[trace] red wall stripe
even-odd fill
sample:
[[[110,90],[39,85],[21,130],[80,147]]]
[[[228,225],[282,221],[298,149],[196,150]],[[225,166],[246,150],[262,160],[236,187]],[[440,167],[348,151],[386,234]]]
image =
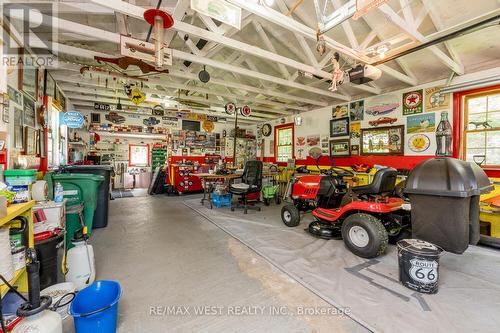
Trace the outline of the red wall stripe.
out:
[[[335,158],[335,166],[350,166],[354,164],[362,164],[374,165],[374,164],[391,166],[400,169],[411,169],[421,162],[428,159],[436,157],[430,154],[426,156],[356,156]],[[465,95],[500,89],[500,85],[476,89],[455,93],[453,95],[453,152],[453,157],[459,158],[460,154],[460,146],[463,131],[462,127],[463,119],[463,109],[462,100]],[[309,157],[304,160],[297,160],[295,165],[315,165],[315,161]],[[500,170],[496,169],[484,169],[489,177],[500,177]],[[263,162],[275,163],[275,157],[264,157]],[[326,158],[320,160],[320,166],[328,166],[330,161]],[[278,163],[283,165],[285,163]]]

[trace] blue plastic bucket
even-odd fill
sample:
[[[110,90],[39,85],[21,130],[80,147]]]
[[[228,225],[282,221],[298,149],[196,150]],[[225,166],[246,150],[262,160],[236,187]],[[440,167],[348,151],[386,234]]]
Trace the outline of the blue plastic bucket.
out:
[[[116,333],[118,310],[118,304],[122,291],[119,283],[114,281],[100,280],[95,282],[91,285],[78,292],[70,307],[70,314],[73,316],[76,333]]]

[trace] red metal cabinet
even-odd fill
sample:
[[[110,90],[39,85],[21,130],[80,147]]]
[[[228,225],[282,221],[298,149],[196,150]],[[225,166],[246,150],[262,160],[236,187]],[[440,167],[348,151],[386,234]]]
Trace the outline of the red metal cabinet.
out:
[[[175,165],[171,167],[171,171],[173,176],[175,190],[180,194],[187,192],[194,192],[203,190],[202,184],[200,178],[193,174],[197,171],[195,166],[179,166]]]

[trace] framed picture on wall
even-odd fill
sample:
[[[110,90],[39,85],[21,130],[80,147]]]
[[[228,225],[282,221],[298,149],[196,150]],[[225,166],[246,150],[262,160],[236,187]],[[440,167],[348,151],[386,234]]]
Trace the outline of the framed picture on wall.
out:
[[[46,157],[45,150],[45,139],[44,130],[40,129],[39,128],[37,136],[38,144],[37,153],[41,158],[45,158]]]
[[[14,148],[19,149],[23,149],[23,127],[21,126],[15,126],[14,129]]]
[[[99,113],[91,113],[91,123],[94,124],[99,124],[101,122],[101,118]]]
[[[65,96],[61,93],[60,94],[60,104],[63,111],[64,112],[68,111],[67,110],[66,105],[66,100]]]
[[[20,90],[21,90],[32,98],[35,99],[37,96],[37,82],[38,80],[37,69],[32,67],[24,67],[24,66],[19,70],[22,71],[22,72],[20,84]]]
[[[349,156],[350,156],[350,144],[349,139],[341,139],[337,140],[330,140],[330,156],[334,157]]]
[[[2,93],[4,94],[0,94],[0,110],[2,114],[2,121],[5,123],[9,123],[9,104],[10,106],[9,99],[9,95],[6,93]]]
[[[26,126],[35,127],[36,125],[36,118],[35,101],[30,97],[26,95],[24,95],[23,104],[23,125]]]
[[[8,86],[7,91],[8,89],[8,94],[10,101],[20,106],[22,106],[23,100],[23,96],[21,92],[15,89],[10,86]]]
[[[54,97],[55,95],[55,81],[50,74],[47,74],[46,80],[45,93],[47,95],[51,97]]]
[[[24,126],[24,150],[26,155],[35,155],[36,153],[37,146],[36,135],[36,131],[34,128],[26,126],[25,128]]]
[[[36,100],[40,102],[42,102],[43,98],[44,82],[44,80],[45,70],[39,69],[38,68],[37,72],[36,92],[37,92]]]
[[[63,112],[65,111],[62,106],[61,101],[61,94],[60,90],[56,84],[53,100],[53,103],[59,111]]]
[[[347,136],[349,135],[349,117],[345,117],[341,118],[335,119],[330,120],[330,137],[334,137]]]
[[[361,155],[404,155],[404,125],[397,126],[363,129],[361,131]]]
[[[14,107],[14,148],[18,149],[22,149],[23,147],[23,111],[22,109],[18,107]]]
[[[358,156],[359,154],[359,147],[360,149],[359,145],[351,145],[351,156]]]

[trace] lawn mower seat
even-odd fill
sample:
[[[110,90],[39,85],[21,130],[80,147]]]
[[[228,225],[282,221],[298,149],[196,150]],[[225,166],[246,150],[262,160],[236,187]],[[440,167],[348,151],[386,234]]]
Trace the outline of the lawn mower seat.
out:
[[[390,193],[394,190],[398,173],[396,169],[392,168],[385,168],[377,171],[374,176],[372,183],[368,185],[362,186],[353,187],[352,190],[355,194],[360,195],[382,195]]]

